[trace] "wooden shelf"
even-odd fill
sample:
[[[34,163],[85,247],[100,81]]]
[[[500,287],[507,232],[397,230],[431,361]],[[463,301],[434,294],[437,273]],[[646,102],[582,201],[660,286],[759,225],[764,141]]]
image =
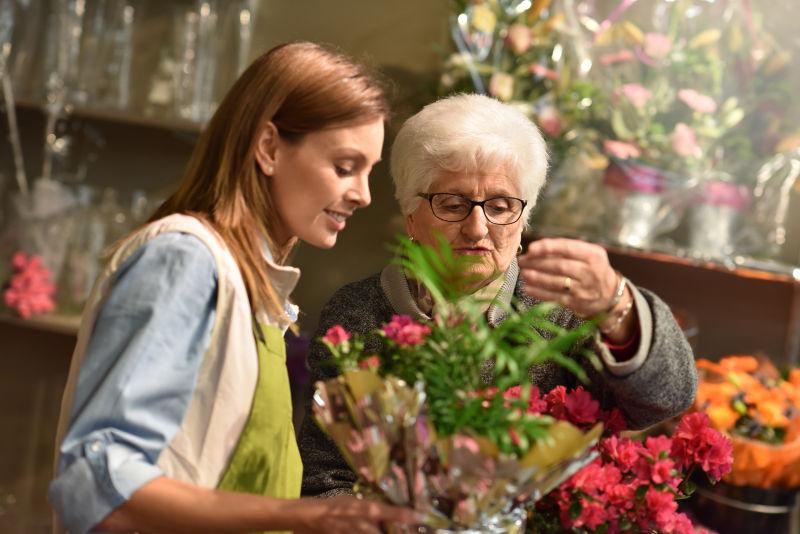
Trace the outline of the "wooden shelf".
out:
[[[34,316],[30,318],[23,318],[13,315],[9,312],[0,313],[0,322],[16,326],[21,326],[33,329],[43,330],[55,333],[77,336],[80,325],[81,317],[78,315],[69,315],[47,314]]]
[[[102,108],[98,107],[69,105],[67,111],[70,116],[87,119],[120,123],[194,134],[198,134],[203,129],[205,124],[175,117],[168,117],[148,116],[134,111],[111,108]],[[24,98],[17,101],[17,107],[23,109],[34,109],[44,112],[45,102]]]
[[[724,273],[744,278],[800,285],[800,266],[785,264],[769,260],[760,260],[743,256],[734,256],[725,260],[717,260],[695,257],[681,249],[670,251],[659,249],[652,249],[648,250],[622,245],[583,235],[570,234],[543,229],[535,233],[536,238],[551,237],[562,237],[579,239],[596,243],[602,246],[611,253],[663,263],[687,266]]]

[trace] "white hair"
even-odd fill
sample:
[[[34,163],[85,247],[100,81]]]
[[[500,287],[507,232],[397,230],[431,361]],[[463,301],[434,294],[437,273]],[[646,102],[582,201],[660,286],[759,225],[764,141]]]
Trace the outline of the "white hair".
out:
[[[516,108],[484,95],[474,94],[460,94],[442,99],[428,105],[405,122],[394,140],[390,161],[391,174],[395,185],[395,195],[405,216],[414,211],[422,200],[416,195],[427,191],[437,172],[443,170],[454,172],[483,172],[495,170],[499,165],[506,165],[527,203],[523,216],[526,227],[530,210],[535,206],[538,195],[545,181],[547,169],[547,148],[537,126]]]

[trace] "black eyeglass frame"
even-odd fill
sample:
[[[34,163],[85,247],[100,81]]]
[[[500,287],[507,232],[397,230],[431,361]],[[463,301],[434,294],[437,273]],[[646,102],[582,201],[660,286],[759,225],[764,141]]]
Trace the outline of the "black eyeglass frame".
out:
[[[438,219],[447,222],[460,222],[466,220],[471,214],[475,206],[479,206],[488,222],[492,224],[505,226],[516,223],[521,217],[527,204],[526,200],[515,197],[505,196],[499,196],[493,197],[479,201],[474,200],[459,194],[451,193],[438,192],[436,193],[418,193],[417,196],[428,201],[432,213]],[[432,200],[437,195],[447,195],[459,197],[470,203],[470,207],[466,214],[462,219],[451,221],[438,216],[434,210]],[[486,213],[484,206],[487,202],[501,198],[504,199],[511,199],[516,200],[522,203],[522,207],[516,219],[510,222],[504,223],[499,223],[492,221]]]

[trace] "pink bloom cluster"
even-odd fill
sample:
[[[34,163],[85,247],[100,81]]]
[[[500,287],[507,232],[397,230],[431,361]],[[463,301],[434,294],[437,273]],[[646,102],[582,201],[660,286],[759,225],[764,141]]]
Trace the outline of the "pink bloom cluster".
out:
[[[425,338],[431,331],[430,327],[416,322],[408,315],[393,315],[390,321],[383,326],[382,330],[387,337],[393,341],[399,346],[403,347],[408,346],[415,346],[421,344]]]
[[[12,259],[12,266],[15,272],[3,293],[5,304],[13,309],[22,317],[26,318],[36,314],[55,311],[55,304],[53,297],[56,289],[50,278],[50,272],[42,263],[40,257],[33,255],[29,257],[23,252],[17,252]]]
[[[606,532],[611,534],[622,531],[676,533],[705,532],[695,529],[688,517],[678,511],[676,498],[684,495],[680,486],[685,476],[685,469],[700,468],[712,479],[718,479],[732,468],[732,446],[729,439],[710,427],[706,414],[695,413],[682,417],[673,436],[648,437],[642,442],[613,435],[602,440],[598,447],[601,456],[579,471],[536,505],[538,515],[558,518],[557,531]],[[540,399],[547,407],[544,413],[582,425],[592,424],[601,417],[599,405],[582,387],[568,393],[561,385]]]
[[[603,146],[606,153],[613,157],[623,160],[631,158],[637,158],[641,156],[641,150],[634,144],[629,142],[612,140],[603,140]]]
[[[322,338],[322,340],[336,346],[340,345],[346,342],[353,336],[348,332],[340,325],[334,325],[326,331],[325,335]]]
[[[634,107],[639,108],[644,107],[652,96],[652,92],[640,84],[634,83],[627,83],[617,88],[614,93],[615,98],[624,98],[630,102]]]
[[[699,113],[714,113],[717,108],[717,104],[712,98],[693,89],[682,89],[678,91],[678,98],[684,102],[691,109]]]

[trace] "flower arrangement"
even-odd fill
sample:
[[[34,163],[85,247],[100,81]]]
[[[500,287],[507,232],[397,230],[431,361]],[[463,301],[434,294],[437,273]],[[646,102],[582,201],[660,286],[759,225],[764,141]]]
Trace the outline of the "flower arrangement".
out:
[[[440,85],[443,92],[481,91],[524,108],[549,138],[558,162],[571,147],[591,165],[604,167],[602,155],[620,160],[634,159],[651,166],[683,175],[701,176],[711,170],[728,172],[749,184],[754,182],[757,167],[777,151],[788,151],[800,144],[800,132],[790,108],[797,110],[786,71],[793,56],[763,26],[763,18],[746,1],[700,5],[688,1],[652,2],[650,11],[630,9],[636,1],[623,0],[604,18],[596,16],[595,2],[577,0],[518,2],[494,0],[454,1],[452,32],[458,51],[446,61]]]
[[[736,485],[794,488],[800,487],[800,369],[792,369],[783,377],[767,359],[759,359],[749,355],[731,355],[714,362],[704,359],[698,360],[697,364],[701,378],[694,408],[707,414],[715,428],[728,433],[732,438],[734,450],[733,470],[724,480]]]
[[[663,435],[649,436],[640,441],[620,436],[620,431],[624,429],[624,422],[619,414],[604,414],[595,400],[579,387],[569,393],[561,385],[539,399],[538,391],[531,394],[529,409],[535,413],[547,413],[559,419],[566,419],[581,428],[598,420],[612,420],[617,424],[607,424],[605,435],[598,446],[600,456],[534,505],[533,522],[536,532],[649,532],[678,533],[705,532],[694,527],[686,515],[678,512],[678,500],[688,497],[694,491],[690,479],[694,471],[702,471],[714,482],[731,470],[731,444],[729,439],[711,427],[707,415],[694,413],[683,416],[670,437]]]
[[[380,336],[384,348],[375,354],[364,351],[364,336],[350,333],[340,326],[331,327],[321,340],[329,349],[342,374],[336,379],[318,383],[312,409],[319,424],[328,432],[359,477],[359,491],[398,504],[410,505],[429,515],[427,523],[438,528],[519,528],[524,519],[523,503],[537,500],[596,455],[589,448],[601,434],[602,423],[582,430],[566,420],[529,412],[529,367],[545,361],[555,361],[585,379],[583,367],[564,354],[594,329],[592,322],[568,331],[546,320],[554,305],[540,305],[524,311],[508,308],[506,319],[496,328],[489,327],[480,304],[463,297],[464,277],[460,274],[470,259],[454,255],[443,240],[436,249],[406,241],[402,247],[401,264],[428,288],[435,304],[433,320],[422,323],[405,316],[396,316],[371,335]],[[519,385],[517,398],[496,394]]]
[[[42,263],[41,258],[34,255],[29,257],[23,252],[17,252],[12,258],[12,266],[14,273],[3,292],[4,303],[22,317],[27,318],[33,315],[55,311],[55,304],[53,297],[56,289],[51,279],[49,270]]]

